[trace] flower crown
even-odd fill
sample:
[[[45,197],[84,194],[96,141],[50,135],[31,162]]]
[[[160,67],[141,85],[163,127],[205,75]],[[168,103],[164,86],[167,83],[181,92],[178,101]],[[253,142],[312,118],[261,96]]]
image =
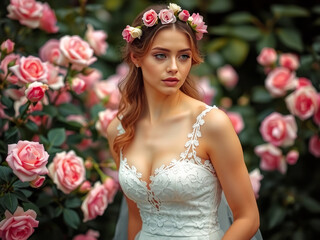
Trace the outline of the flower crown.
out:
[[[207,33],[207,26],[203,20],[203,17],[197,13],[198,14],[193,13],[190,17],[190,13],[186,10],[182,10],[181,7],[174,3],[170,3],[167,9],[161,9],[158,15],[153,9],[151,9],[145,12],[142,17],[143,25],[135,27],[128,25],[126,27],[122,32],[123,39],[130,43],[135,39],[142,37],[142,29],[141,31],[142,26],[151,27],[159,23],[160,19],[161,23],[162,24],[176,23],[177,19],[182,21],[188,23],[196,35],[196,39],[199,40],[203,38],[203,33]]]

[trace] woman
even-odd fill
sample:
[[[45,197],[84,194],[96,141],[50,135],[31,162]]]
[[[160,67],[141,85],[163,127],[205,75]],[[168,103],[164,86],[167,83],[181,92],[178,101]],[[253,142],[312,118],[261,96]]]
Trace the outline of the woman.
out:
[[[192,66],[201,63],[202,59],[198,51],[197,42],[207,30],[199,14],[192,15],[175,4],[167,6],[152,6],[138,15],[131,26],[127,26],[122,35],[127,42],[124,58],[130,68],[129,74],[120,86],[122,96],[118,116],[110,123],[107,133],[111,151],[119,169],[119,181],[127,199],[129,217],[128,222],[128,239],[145,240],[160,239],[209,240],[228,239],[250,239],[257,231],[259,224],[259,214],[246,167],[243,158],[242,148],[231,123],[225,113],[217,108],[208,106],[199,100],[198,94],[189,74]],[[221,230],[217,215],[222,189],[233,213],[234,221],[225,233]]]

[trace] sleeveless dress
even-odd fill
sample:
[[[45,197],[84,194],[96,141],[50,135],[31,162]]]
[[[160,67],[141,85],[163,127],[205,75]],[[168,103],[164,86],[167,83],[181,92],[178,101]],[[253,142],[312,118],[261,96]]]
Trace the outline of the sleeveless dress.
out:
[[[207,113],[212,109],[217,107],[206,106],[206,108],[198,115],[190,133],[186,137],[185,151],[180,154],[180,159],[173,159],[169,165],[163,165],[155,170],[154,174],[150,178],[150,182],[148,187],[146,182],[141,180],[142,175],[136,167],[129,165],[126,158],[120,150],[119,182],[125,195],[135,202],[139,208],[142,221],[142,228],[135,238],[137,240],[153,240],[157,239],[162,240],[220,240],[223,236],[223,232],[220,227],[218,220],[218,209],[221,199],[222,189],[210,160],[204,160],[197,156],[196,149],[199,144],[198,138],[201,137],[201,126],[205,123],[204,118]],[[118,126],[119,134],[123,134],[124,130],[121,125]]]

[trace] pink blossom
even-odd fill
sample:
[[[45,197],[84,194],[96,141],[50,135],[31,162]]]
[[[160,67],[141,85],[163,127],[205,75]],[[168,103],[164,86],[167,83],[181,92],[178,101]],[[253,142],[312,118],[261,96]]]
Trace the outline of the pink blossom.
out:
[[[8,67],[13,66],[19,63],[20,59],[20,55],[17,55],[12,53],[6,56],[5,57],[1,62],[0,64],[0,68],[3,72],[2,74],[0,71],[0,79],[4,80],[7,75],[7,81],[13,84],[17,84],[18,82],[18,77],[9,72],[9,75],[8,72]]]
[[[57,188],[66,194],[68,194],[72,191],[79,187],[81,183],[85,180],[85,169],[83,159],[75,154],[76,153],[72,150],[67,153],[65,152],[57,153],[54,158],[52,163],[48,166],[49,171],[49,175],[57,186]]]
[[[261,180],[263,179],[263,175],[261,174],[259,169],[257,168],[252,171],[251,171],[249,175],[250,179],[253,189],[255,196],[256,199],[260,198],[259,197],[259,192],[261,184]]]
[[[299,152],[296,150],[292,150],[288,152],[286,156],[286,162],[291,165],[297,164],[296,163],[299,157]]]
[[[118,84],[120,80],[122,77],[116,74],[111,76],[106,80],[97,82],[94,86],[94,90],[98,98],[103,101],[108,108],[117,109],[120,101],[120,93],[118,88]]]
[[[176,22],[176,18],[173,11],[169,9],[164,9],[160,10],[160,11],[158,15],[161,22],[163,24],[175,23]]]
[[[2,42],[0,49],[1,47],[1,51],[5,52],[5,54],[9,54],[13,52],[15,43],[13,42],[9,39],[5,40],[7,41]]]
[[[22,83],[31,83],[37,81],[41,82],[46,81],[47,75],[47,67],[39,58],[31,56],[27,57],[22,56],[18,64],[9,68],[17,77]]]
[[[193,13],[191,17],[192,18],[191,25],[196,31],[196,38],[197,40],[201,40],[203,36],[203,33],[207,33],[207,24],[206,26],[203,20],[203,17],[197,13],[198,14]]]
[[[90,229],[90,231],[89,229],[85,235],[84,234],[80,234],[74,237],[73,240],[98,240],[98,239],[100,235],[98,231],[95,231]]]
[[[50,63],[57,64],[61,54],[62,54],[60,50],[60,41],[56,39],[50,39],[40,48],[39,53],[39,57],[40,57],[42,61],[49,61]]]
[[[237,73],[231,65],[226,65],[217,69],[217,75],[220,81],[226,88],[231,89],[235,87],[238,82],[238,75]]]
[[[42,16],[41,16],[39,25],[40,24],[39,28],[49,33],[54,33],[58,32],[59,28],[56,25],[57,20],[54,12],[47,3],[44,3],[43,6]]]
[[[107,129],[111,121],[116,117],[118,110],[116,110],[106,109],[106,110],[99,112],[99,120],[97,121],[95,126],[98,131],[102,136],[107,137]]]
[[[112,203],[114,199],[114,197],[116,194],[119,188],[119,186],[117,182],[113,179],[109,177],[104,181],[103,186],[107,189],[108,193],[108,203]]]
[[[80,187],[79,190],[81,193],[85,193],[91,190],[91,183],[87,180],[83,182]]]
[[[73,79],[72,80],[72,90],[78,94],[80,94],[84,92],[86,88],[85,81],[79,78],[75,78]]]
[[[287,115],[285,116],[279,113],[275,112],[273,112],[273,113],[269,115],[263,120],[259,130],[264,140],[271,143],[276,146],[292,146],[297,136],[297,127],[296,122],[293,116],[291,115]]]
[[[60,93],[57,91],[48,91],[50,98],[50,102],[51,102],[56,106],[58,106],[65,103],[69,103],[71,101],[72,97],[70,93],[67,90],[63,89]]]
[[[44,100],[36,102],[36,105],[31,104],[27,112],[29,114],[28,119],[29,119],[35,123],[35,124],[39,126],[44,125],[45,127],[45,123],[48,118],[48,116],[47,115],[41,116],[35,115],[37,116],[33,116],[31,113],[35,111],[42,111],[43,109],[43,105],[42,103]],[[44,97],[43,99],[45,99]]]
[[[151,10],[145,12],[143,15],[142,20],[143,20],[143,24],[148,27],[151,27],[155,25],[156,24],[157,24],[158,17],[156,12],[152,9],[149,9]]]
[[[198,90],[201,96],[203,102],[204,102],[210,106],[213,100],[214,94],[215,96],[215,91],[213,87],[212,87],[210,83],[210,79],[207,77],[202,77],[197,81],[198,83]]]
[[[86,89],[89,90],[93,88],[94,84],[101,80],[102,78],[102,72],[97,69],[93,69],[90,73],[86,75],[82,74],[79,74],[78,77],[83,80],[84,80],[86,85]]]
[[[58,66],[55,66],[49,62],[46,62],[47,70],[48,68],[47,82],[46,82],[51,89],[56,90],[57,90],[65,86],[64,81],[64,77],[58,73],[60,73],[60,70]]]
[[[63,64],[67,62],[71,63],[74,69],[81,71],[85,66],[86,67],[90,65],[97,60],[93,55],[94,51],[93,50],[86,41],[85,41],[78,36],[77,35],[73,36],[67,36],[69,35],[62,37],[60,40],[60,50],[62,53],[58,61],[60,63],[58,64]]]
[[[320,137],[317,135],[315,135],[311,137],[309,141],[309,152],[314,156],[319,158],[320,156]]]
[[[142,30],[140,28],[132,27],[128,25],[127,25],[125,29],[122,32],[123,39],[127,41],[129,43],[131,43],[135,38],[139,38],[139,40],[142,35]]]
[[[297,89],[285,98],[285,100],[287,107],[291,114],[292,114],[298,117],[302,120],[303,120],[307,119],[315,114],[316,114],[317,110],[319,106],[318,99],[318,95],[314,87],[310,86],[306,86]]]
[[[105,32],[101,30],[93,30],[95,29],[91,26],[93,25],[88,24],[86,34],[85,32],[85,37],[87,40],[89,44],[94,51],[94,53],[98,56],[105,54],[108,46],[107,41],[106,43],[107,36],[106,32]]]
[[[270,72],[269,73],[265,81],[265,86],[266,88],[273,97],[280,97],[285,95],[287,91],[287,90],[294,89],[296,84],[295,79],[295,73],[290,71],[289,69],[281,67],[277,67],[279,68],[276,68]]]
[[[184,10],[180,12],[178,16],[181,21],[183,21],[187,22],[190,16],[190,13],[186,10]]]
[[[86,222],[90,220],[95,219],[98,215],[102,216],[108,205],[108,200],[107,195],[108,197],[108,192],[106,188],[99,182],[96,182],[92,189],[89,192],[86,197],[81,206],[81,209],[84,215],[83,223],[84,222]]]
[[[287,165],[284,157],[282,153],[281,149],[278,148],[271,144],[267,143],[268,144],[263,144],[255,147],[254,151],[261,159],[260,164],[260,168],[267,171],[278,170],[283,174],[286,173],[287,169]]]
[[[48,161],[49,155],[45,150],[43,145],[37,142],[23,141],[19,140],[17,144],[8,144],[8,155],[6,159],[7,163],[12,169],[14,173],[22,182],[31,181],[37,178],[38,175],[44,175],[48,173],[48,169],[45,167]]]
[[[9,14],[6,16],[11,19],[18,20],[21,24],[31,28],[38,28],[40,24],[40,20],[42,16],[43,12],[43,4],[34,0],[10,0],[10,3],[7,8]]]
[[[241,114],[240,114],[236,112],[227,112],[227,114],[233,126],[236,133],[238,134],[243,130],[244,126],[243,118],[242,118]]]
[[[30,209],[25,212],[24,211],[22,207],[18,206],[13,215],[7,209],[5,212],[5,219],[0,222],[0,237],[4,240],[26,240],[33,234],[35,226],[36,227],[38,227],[39,221],[36,220],[37,215],[35,211]]]
[[[289,69],[289,70],[293,71],[297,69],[298,69],[299,65],[299,60],[297,55],[289,53],[283,53],[285,54],[281,54],[279,58],[279,64],[284,67]]]
[[[275,63],[277,59],[277,54],[275,50],[276,49],[266,47],[262,49],[258,57],[257,58],[258,63],[263,66],[269,66]]]
[[[48,85],[44,84],[40,82],[32,82],[25,91],[25,94],[28,100],[32,102],[37,102],[41,100],[44,96],[45,95],[45,91],[48,89]]]
[[[34,188],[38,188],[42,186],[45,180],[45,176],[37,176],[37,178],[30,182],[30,186]]]
[[[312,84],[310,80],[306,78],[302,77],[298,78],[297,81],[296,88],[299,88],[307,86],[312,86]]]

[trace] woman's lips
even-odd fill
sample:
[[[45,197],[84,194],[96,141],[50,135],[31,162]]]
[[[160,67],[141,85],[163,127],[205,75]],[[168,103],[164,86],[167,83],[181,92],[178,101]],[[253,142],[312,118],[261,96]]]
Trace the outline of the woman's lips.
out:
[[[180,81],[176,78],[168,78],[163,80],[162,80],[165,84],[167,86],[172,87],[176,86],[179,82]]]

